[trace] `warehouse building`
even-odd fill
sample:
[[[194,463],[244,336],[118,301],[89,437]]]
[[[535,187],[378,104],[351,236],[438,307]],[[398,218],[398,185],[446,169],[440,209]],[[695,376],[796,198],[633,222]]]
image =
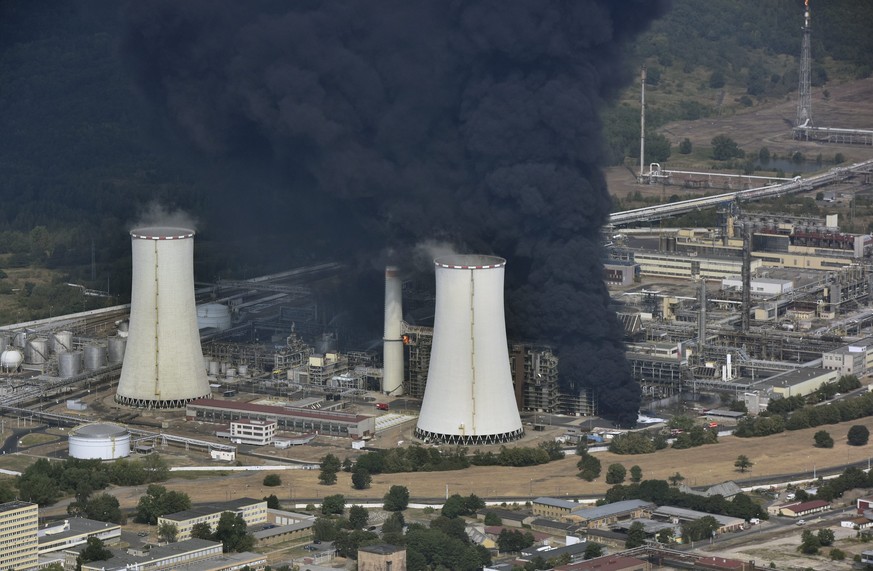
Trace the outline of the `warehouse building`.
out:
[[[275,421],[278,429],[304,433],[316,433],[328,435],[356,437],[371,436],[375,434],[375,417],[334,411],[323,411],[284,406],[275,406],[210,399],[201,399],[187,403],[186,414],[188,419],[227,424],[234,421],[243,420]]]

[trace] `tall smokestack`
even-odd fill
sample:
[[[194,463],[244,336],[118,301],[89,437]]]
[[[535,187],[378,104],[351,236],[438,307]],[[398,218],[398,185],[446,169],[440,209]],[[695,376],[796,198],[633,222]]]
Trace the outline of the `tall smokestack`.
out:
[[[387,394],[402,395],[402,384],[404,372],[403,365],[403,345],[401,333],[402,309],[402,289],[397,267],[389,266],[385,270],[385,297],[384,320],[383,353],[383,391]]]
[[[518,439],[524,435],[514,395],[505,328],[503,290],[506,259],[481,255],[453,255],[436,259],[436,302],[433,343],[426,387],[415,436],[425,441],[468,445],[502,443]]]
[[[131,230],[133,267],[130,322],[127,346],[115,400],[120,404],[141,408],[182,408],[188,401],[209,396],[211,391],[206,377],[196,315],[193,273],[193,230],[173,227],[150,227]]]

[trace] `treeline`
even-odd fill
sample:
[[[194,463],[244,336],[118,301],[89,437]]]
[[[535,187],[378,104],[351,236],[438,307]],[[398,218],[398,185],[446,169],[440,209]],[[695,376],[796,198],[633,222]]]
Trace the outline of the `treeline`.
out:
[[[458,470],[467,468],[472,465],[485,466],[510,466],[519,467],[537,465],[564,458],[560,444],[556,442],[545,442],[536,447],[502,447],[498,453],[477,450],[469,455],[467,448],[459,447],[445,449],[435,448],[427,448],[417,445],[406,448],[395,448],[368,452],[358,457],[354,464],[354,469],[364,469],[370,474]],[[346,466],[350,472],[352,467],[349,462]]]
[[[108,464],[98,460],[69,459],[62,462],[51,462],[46,459],[40,459],[26,469],[15,481],[19,498],[24,501],[34,502],[41,506],[50,505],[65,495],[74,495],[80,499],[88,498],[92,492],[104,489],[110,485],[132,486],[155,482],[165,481],[169,476],[169,469],[165,461],[156,454],[152,454],[139,461],[121,459]]]
[[[625,500],[636,499],[652,502],[658,505],[668,505],[710,513],[746,519],[754,518],[769,519],[766,511],[748,496],[741,493],[728,500],[719,494],[707,497],[683,492],[676,488],[670,486],[665,480],[646,480],[628,485],[616,485],[608,490],[603,503],[607,504]]]
[[[794,410],[789,413],[774,412],[771,407],[780,401],[772,401],[767,411],[756,417],[748,417],[739,420],[734,433],[738,437],[752,437],[765,436],[782,432],[786,430],[797,430],[850,421],[869,416],[873,416],[873,393],[869,392],[857,397],[829,403],[825,405],[811,406],[795,397],[784,399],[788,403],[778,404],[776,410]],[[804,408],[795,409],[796,405]]]

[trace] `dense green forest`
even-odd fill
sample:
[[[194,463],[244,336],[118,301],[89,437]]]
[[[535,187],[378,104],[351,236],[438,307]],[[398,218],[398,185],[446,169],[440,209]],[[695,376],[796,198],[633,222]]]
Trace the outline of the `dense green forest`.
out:
[[[144,217],[153,203],[198,214],[197,273],[201,279],[232,275],[243,277],[306,261],[306,253],[283,241],[281,228],[269,234],[260,218],[269,215],[272,225],[281,220],[275,212],[244,213],[237,205],[209,201],[216,188],[237,188],[242,203],[251,192],[267,195],[284,191],[280,178],[266,168],[260,181],[239,173],[234,164],[218,163],[197,154],[151,111],[133,85],[119,52],[120,29],[118,4],[109,0],[86,2],[5,2],[0,5],[0,188],[0,269],[36,265],[61,270],[69,280],[99,289],[129,292],[129,248],[126,229]],[[649,123],[653,130],[671,118],[695,119],[719,112],[722,105],[753,105],[768,98],[783,98],[796,91],[803,0],[673,0],[672,9],[633,45],[627,64],[629,78],[645,62],[653,88],[670,80],[671,94],[650,106]],[[819,86],[833,78],[865,77],[871,73],[873,3],[850,0],[813,1],[814,80]],[[637,89],[630,87],[621,102],[604,109],[606,161],[616,165],[638,150],[638,109],[631,104]],[[718,103],[718,91],[725,85],[744,89],[747,99]],[[227,233],[228,226],[259,227],[259,243],[242,238],[246,232]],[[92,246],[97,269],[92,281]],[[660,140],[650,138],[653,153]],[[257,247],[272,242],[273,248]]]

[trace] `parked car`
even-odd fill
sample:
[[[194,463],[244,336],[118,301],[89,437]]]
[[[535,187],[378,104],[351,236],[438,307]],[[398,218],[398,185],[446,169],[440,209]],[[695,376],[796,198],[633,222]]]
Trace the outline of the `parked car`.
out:
[[[796,522],[796,525],[801,526],[805,525],[805,523],[806,523],[804,519],[801,519]]]

